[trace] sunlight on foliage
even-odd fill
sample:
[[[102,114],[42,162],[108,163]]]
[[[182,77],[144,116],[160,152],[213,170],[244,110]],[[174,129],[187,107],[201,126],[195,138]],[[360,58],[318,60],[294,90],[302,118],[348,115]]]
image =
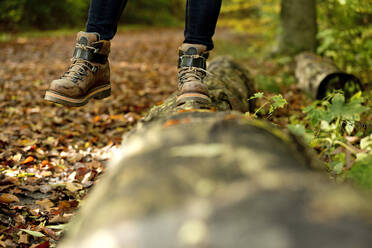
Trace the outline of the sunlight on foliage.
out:
[[[318,54],[332,58],[340,68],[361,78],[364,83],[368,82],[372,76],[372,14],[372,2],[369,0],[319,0],[317,3],[318,19],[317,17],[319,46],[317,50]],[[265,40],[264,44],[260,44],[253,42],[250,46],[256,46],[258,50],[263,50],[272,51],[277,39],[280,10],[280,0],[226,0],[223,4],[220,25],[223,26],[233,27],[236,31],[245,33]]]
[[[255,117],[257,117],[257,114],[260,113],[264,115],[267,114],[269,118],[273,113],[276,109],[283,108],[287,103],[286,98],[285,100],[281,94],[280,94],[272,96],[271,97],[265,96],[263,92],[258,92],[253,95],[253,96],[248,99],[250,100],[255,99],[259,99],[263,100],[263,102],[261,106],[257,109],[253,115]],[[245,114],[249,115],[249,112]]]
[[[221,12],[221,17],[219,22],[220,26],[233,27],[238,32],[246,33],[263,38],[267,42],[271,44],[275,39],[275,30],[278,24],[278,15],[280,8],[280,1],[276,0],[252,0],[248,1],[244,0],[224,0]],[[260,44],[251,44],[255,46]]]
[[[43,30],[71,27],[77,27],[82,28],[86,22],[88,14],[90,0],[72,0],[54,1],[32,0],[0,0],[0,30],[8,31]],[[153,0],[149,1],[129,1],[124,16],[123,14],[120,22],[151,25],[163,25],[167,26],[178,25],[183,22],[185,1],[183,0]]]
[[[353,163],[357,164],[368,156],[372,156],[372,142],[367,125],[362,118],[363,114],[368,114],[371,108],[365,106],[366,100],[359,91],[350,100],[346,101],[342,92],[337,91],[327,96],[325,99],[316,101],[302,111],[306,116],[302,119],[297,119],[297,117],[292,117],[291,124],[287,127],[295,134],[303,136],[310,145],[320,152],[321,159],[325,161],[330,171],[336,174],[340,174],[353,167]]]
[[[340,68],[344,69],[349,73],[353,73],[361,77],[363,81],[368,82],[372,75],[372,24],[372,2],[369,0],[346,0],[342,1],[336,0],[319,1],[318,8],[318,17],[319,31],[318,38],[320,42],[317,52],[322,55],[332,58]]]

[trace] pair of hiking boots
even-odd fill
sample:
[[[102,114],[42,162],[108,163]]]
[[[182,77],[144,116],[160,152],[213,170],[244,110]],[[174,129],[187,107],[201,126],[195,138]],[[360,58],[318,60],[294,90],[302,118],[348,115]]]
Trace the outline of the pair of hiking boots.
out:
[[[98,33],[79,32],[77,36],[77,41],[72,59],[72,63],[68,69],[60,79],[52,81],[50,87],[46,92],[44,99],[57,103],[69,106],[82,106],[88,103],[91,98],[102,99],[111,95],[110,74],[110,70],[108,58],[110,51],[110,41],[105,40],[101,40]],[[203,80],[206,75],[206,61],[209,55],[206,46],[193,44],[183,44],[179,49],[178,76],[178,91],[177,104],[181,105],[187,101],[191,100],[204,103],[211,103],[209,96],[207,86],[203,84]]]

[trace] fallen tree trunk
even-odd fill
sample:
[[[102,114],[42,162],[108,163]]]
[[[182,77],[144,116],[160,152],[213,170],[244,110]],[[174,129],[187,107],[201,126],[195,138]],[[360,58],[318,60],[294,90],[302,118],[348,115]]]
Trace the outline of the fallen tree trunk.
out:
[[[359,79],[355,76],[342,71],[334,64],[332,60],[318,56],[312,53],[304,52],[295,57],[296,64],[295,75],[298,80],[298,87],[303,90],[309,92],[315,99],[322,99],[329,93],[334,90],[340,89],[344,91],[346,98],[348,98],[362,89],[362,85]]]
[[[224,88],[219,86],[226,96],[223,101],[217,102],[211,108],[195,109],[195,102],[179,107],[172,105],[172,97],[162,105],[152,109],[148,117],[137,129],[126,136],[120,151],[111,162],[111,166],[83,206],[78,217],[72,225],[61,247],[200,247],[263,247],[267,248],[274,247],[338,247],[370,247],[372,240],[370,233],[372,208],[369,199],[357,194],[348,187],[330,184],[325,175],[308,169],[312,160],[307,151],[295,138],[262,121],[251,120],[237,112],[231,111],[214,112],[214,109],[230,110],[234,106],[248,106],[247,97],[228,85]],[[228,91],[235,92],[235,101],[246,104],[230,104]],[[242,74],[224,76],[243,82]],[[231,61],[224,61],[219,68],[234,65]],[[217,99],[214,92],[212,98]]]

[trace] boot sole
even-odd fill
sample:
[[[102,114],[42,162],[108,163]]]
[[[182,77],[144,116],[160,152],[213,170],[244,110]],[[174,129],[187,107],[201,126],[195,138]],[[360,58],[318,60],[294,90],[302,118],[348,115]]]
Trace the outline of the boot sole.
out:
[[[73,98],[51,90],[47,90],[44,99],[49,101],[67,106],[77,107],[86,105],[89,101],[91,98],[98,99],[103,99],[109,97],[111,94],[111,88],[110,84],[102,86],[93,89],[88,92],[87,95],[81,98]]]
[[[209,96],[199,93],[185,93],[177,97],[176,102],[178,106],[190,101],[194,101],[203,104],[211,104],[211,100]]]

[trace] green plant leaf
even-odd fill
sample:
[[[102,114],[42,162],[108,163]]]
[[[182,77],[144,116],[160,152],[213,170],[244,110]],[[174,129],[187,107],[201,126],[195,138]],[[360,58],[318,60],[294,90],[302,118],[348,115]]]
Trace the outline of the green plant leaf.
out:
[[[304,138],[307,143],[311,143],[310,142],[314,137],[314,135],[311,130],[307,130],[304,126],[300,124],[291,125],[293,124],[291,124],[287,126],[287,127],[289,131],[296,135],[301,136]]]
[[[281,94],[277,94],[279,95],[276,95],[271,98],[273,102],[273,104],[272,104],[274,108],[283,108],[287,103],[286,98],[285,100]]]
[[[249,100],[254,99],[258,99],[263,97],[264,93],[262,92],[259,92],[255,93],[251,98],[250,96]]]
[[[348,135],[351,135],[352,131],[353,132],[355,125],[356,124],[352,121],[347,121],[346,124],[345,129]]]
[[[330,163],[330,166],[333,172],[337,174],[340,174],[343,170],[344,166],[344,162],[338,161],[334,161]]]
[[[372,134],[368,136],[361,139],[360,144],[361,149],[365,150],[364,149],[372,150]]]
[[[315,105],[316,103],[313,104],[305,108],[302,112],[306,114],[305,120],[306,119],[310,120],[310,124],[314,127],[318,125],[317,124],[321,123],[319,122],[324,119],[325,111],[321,109],[316,108]]]

